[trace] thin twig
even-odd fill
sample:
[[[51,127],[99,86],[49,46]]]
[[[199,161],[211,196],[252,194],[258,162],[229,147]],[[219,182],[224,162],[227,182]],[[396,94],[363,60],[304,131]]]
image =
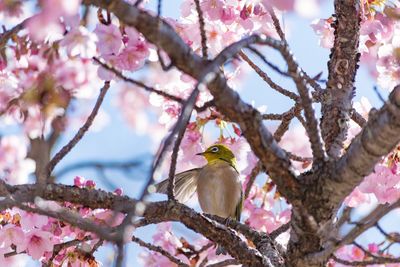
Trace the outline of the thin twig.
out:
[[[124,262],[124,258],[125,252],[124,245],[123,241],[119,241],[117,244],[117,256],[115,262],[115,267],[122,267]]]
[[[363,233],[371,227],[373,227],[381,218],[387,214],[392,210],[400,207],[400,200],[390,205],[386,204],[384,205],[380,205],[374,209],[371,213],[358,222],[357,225],[338,241],[326,245],[325,249],[319,252],[312,254],[306,257],[312,262],[315,258],[316,261],[321,258],[325,258],[332,254],[336,249],[344,245],[352,243],[359,235]]]
[[[166,257],[172,262],[178,265],[179,266],[183,266],[188,267],[190,266],[186,264],[179,259],[174,257],[167,251],[162,248],[163,247],[153,245],[142,240],[134,236],[132,236],[132,241],[138,244],[143,247],[148,248],[149,250],[157,252]]]
[[[124,171],[125,170],[134,168],[140,166],[142,163],[137,159],[131,159],[133,160],[121,161],[98,161],[94,160],[84,161],[65,166],[65,167],[58,171],[55,175],[56,177],[60,177],[72,171],[74,171],[80,169],[90,168],[103,169],[114,169],[118,170],[120,169]]]
[[[89,236],[86,236],[82,239],[76,239],[62,243],[54,245],[52,256],[50,258],[44,266],[49,267],[50,267],[53,261],[60,251],[67,248],[78,245],[81,243],[93,239]]]
[[[375,226],[381,233],[382,234],[386,237],[385,238],[393,242],[400,243],[400,237],[398,233],[392,234],[387,233],[379,224],[380,223],[376,222]]]
[[[338,258],[334,255],[332,255],[332,259],[339,263],[352,266],[365,266],[377,264],[394,263],[400,263],[400,258],[396,258],[380,257],[379,258],[373,257],[375,258],[371,260],[359,261],[349,261]]]
[[[212,264],[206,265],[206,267],[222,267],[232,265],[241,265],[241,264],[238,260],[234,259],[228,259],[226,260]]]
[[[193,109],[197,98],[198,92],[197,86],[188,98],[187,103],[186,102],[182,111],[182,122],[179,127],[178,131],[178,135],[175,142],[173,149],[170,168],[169,173],[168,194],[168,200],[175,200],[174,192],[175,184],[175,173],[178,154],[180,146],[182,140]],[[178,127],[178,122],[177,125]]]
[[[355,109],[352,109],[351,114],[351,119],[359,125],[359,126],[363,128],[366,124],[367,122],[362,115],[358,113]]]
[[[288,66],[288,71],[295,83],[301,98],[301,104],[305,114],[306,122],[306,130],[309,137],[314,158],[318,161],[324,161],[327,157],[324,147],[324,143],[322,139],[319,124],[314,112],[312,105],[312,99],[309,91],[307,87],[307,79],[306,79],[303,71],[299,67],[288,47],[287,42],[279,43],[279,46],[274,46],[282,55],[286,62]],[[271,45],[269,40],[265,40],[267,45]]]
[[[302,157],[285,150],[285,151],[289,158],[290,159],[294,161],[303,162],[312,162],[313,158],[309,157]]]
[[[256,178],[258,175],[262,170],[262,165],[260,161],[258,161],[252,170],[250,174],[250,177],[248,182],[246,186],[244,197],[244,199],[247,199],[249,195],[251,188],[254,183]]]
[[[143,0],[137,0],[134,5],[136,7],[138,7],[141,3]]]
[[[196,6],[196,10],[198,14],[199,20],[199,25],[201,37],[202,53],[203,58],[206,59],[208,58],[207,43],[207,38],[205,30],[205,25],[203,13],[201,8],[199,0],[194,0]]]
[[[164,97],[170,100],[183,104],[185,100],[177,96],[172,95],[160,90],[156,89],[156,88],[145,85],[143,82],[133,79],[122,74],[122,72],[113,67],[113,66],[103,62],[99,59],[94,57],[93,60],[109,71],[113,73],[119,78],[128,83],[131,83],[151,93],[155,93]],[[200,112],[204,111],[208,108],[213,107],[214,103],[212,100],[207,102],[202,106],[201,107],[195,106],[195,111]]]
[[[291,222],[287,223],[281,226],[269,234],[272,239],[275,239],[276,238],[283,233],[290,229],[291,224],[289,223]]]
[[[299,99],[298,95],[283,88],[274,82],[273,82],[271,78],[254,63],[244,52],[240,52],[239,54],[242,58],[242,59],[248,63],[248,64],[271,88],[295,101]]]
[[[270,2],[265,2],[267,3],[266,5],[268,12],[269,12],[273,22],[273,24],[279,36],[282,41],[285,40],[285,35],[282,29],[279,21],[272,6],[268,3]]]
[[[273,64],[269,61],[267,59],[259,50],[252,46],[248,45],[247,48],[260,58],[265,64],[275,71],[281,75],[286,77],[290,77],[290,74],[286,72],[281,70],[280,68]],[[275,46],[274,48],[276,48]]]
[[[8,41],[12,36],[16,34],[23,29],[29,18],[23,21],[9,30],[5,32],[0,35],[0,52],[2,52]]]
[[[102,103],[107,92],[110,86],[110,82],[105,82],[103,87],[101,90],[94,107],[83,126],[81,127],[75,135],[65,146],[60,149],[50,161],[46,167],[47,172],[45,178],[49,177],[54,168],[69,152],[82,138],[86,132],[87,132],[94,120]]]

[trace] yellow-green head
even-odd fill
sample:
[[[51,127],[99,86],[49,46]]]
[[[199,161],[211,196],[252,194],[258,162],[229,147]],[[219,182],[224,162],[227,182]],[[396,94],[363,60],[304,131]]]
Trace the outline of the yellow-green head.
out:
[[[235,156],[231,150],[227,147],[225,145],[219,144],[215,144],[217,145],[213,145],[206,149],[206,151],[205,151],[196,155],[201,155],[205,157],[208,163],[212,163],[216,161],[221,160],[228,162],[231,165],[236,168],[236,160]]]

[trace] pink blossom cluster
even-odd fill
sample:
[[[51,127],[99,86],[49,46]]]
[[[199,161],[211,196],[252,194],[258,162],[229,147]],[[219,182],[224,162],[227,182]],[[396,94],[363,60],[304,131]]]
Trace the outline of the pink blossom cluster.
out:
[[[0,4],[0,15],[2,12],[5,16],[10,17],[17,17],[21,15],[23,11],[22,12],[23,1],[21,0],[14,0],[12,1],[1,1]]]
[[[31,38],[37,41],[43,41],[47,39],[57,39],[62,38],[64,27],[63,23],[67,22],[69,20],[78,13],[79,8],[81,0],[72,0],[68,1],[60,0],[43,0],[45,1],[40,1],[41,11],[29,19],[26,26],[30,34]]]
[[[389,257],[387,258],[394,257],[386,252],[381,252],[382,244],[370,243],[363,249],[355,245],[347,245],[340,248],[336,251],[335,256],[338,258],[349,262],[366,261],[370,260],[372,258],[367,254],[370,253],[378,257]],[[400,265],[399,263],[386,263],[384,264],[372,264],[367,266],[380,267],[399,267]],[[327,264],[328,267],[346,267],[350,265],[347,265],[336,262],[332,259]]]
[[[212,55],[215,55],[228,45],[251,33],[259,33],[271,36],[276,36],[271,19],[267,10],[267,3],[270,1],[243,1],[235,0],[231,1],[215,0],[207,0],[201,2],[201,6],[206,24],[205,30],[207,35],[208,47]],[[194,50],[200,53],[201,49],[201,37],[198,22],[198,17],[193,1],[185,0],[181,6],[181,21],[171,23],[182,37]],[[288,1],[275,1],[278,2],[290,2]]]
[[[96,236],[59,221],[52,218],[25,211],[14,207],[13,209],[4,211],[0,214],[0,263],[5,263],[9,261],[7,254],[14,251],[18,253],[24,252],[34,259],[43,262],[48,262],[50,259],[54,266],[66,266],[63,264],[68,264],[68,266],[98,266],[94,258],[90,253],[94,246],[99,240]],[[81,206],[68,203],[64,203],[63,206],[74,210],[83,218],[92,219],[100,224],[114,227],[120,224],[124,218],[124,214],[101,209],[93,210]],[[74,182],[75,186],[82,187],[89,189],[95,188],[95,183],[91,180],[86,180],[81,177],[75,177]],[[62,247],[53,255],[56,246],[71,240],[80,240],[79,244]],[[62,207],[57,202],[47,201],[45,207],[54,211]],[[115,193],[120,195],[122,192],[119,188]]]
[[[216,246],[210,246],[209,247],[210,241],[204,238],[200,238],[194,241],[193,245],[188,243],[184,238],[179,238],[173,233],[172,224],[169,222],[165,222],[157,225],[156,233],[153,236],[153,240],[152,244],[159,246],[176,258],[191,266],[196,266],[206,258],[209,265],[230,258],[230,256],[224,255],[216,255]],[[177,266],[166,257],[157,252],[151,251],[144,251],[138,256],[143,266],[154,267],[172,267]],[[201,250],[204,246],[209,246],[207,249]]]
[[[108,63],[120,70],[127,71],[135,71],[142,67],[150,52],[148,43],[144,40],[143,36],[134,29],[129,27],[121,28],[112,23],[106,24],[98,23],[94,31],[98,39],[96,43],[98,51],[103,59]],[[105,68],[100,67],[98,73],[100,78],[106,80],[110,80],[115,78],[113,73],[104,69]]]
[[[26,44],[22,38],[19,43],[15,45],[13,54],[14,60],[5,66],[4,70],[0,70],[0,112],[6,115],[4,119],[7,124],[18,123],[22,123],[26,133],[31,138],[35,138],[49,132],[51,124],[56,117],[63,115],[72,98],[86,98],[93,97],[96,92],[97,88],[94,84],[98,82],[95,66],[92,64],[91,60],[80,57],[72,57],[62,54],[64,51],[62,46],[60,49],[43,44],[40,48],[36,48],[32,45]],[[26,45],[23,51],[19,47]]]
[[[390,155],[385,161],[375,166],[374,172],[364,178],[363,182],[357,187],[354,190],[345,200],[345,204],[352,207],[356,207],[371,201],[371,197],[374,197],[378,203],[383,204],[387,203],[391,204],[400,199],[400,173],[398,167],[398,160],[394,163],[390,161]]]
[[[400,6],[398,2],[391,3],[386,6],[386,1],[363,1],[363,12],[361,24],[359,51],[361,54],[361,62],[366,64],[369,69],[372,76],[377,79],[378,85],[388,90],[392,90],[400,81],[399,53],[400,45],[399,31],[400,23],[398,19],[392,19],[400,14]],[[333,47],[334,36],[332,24],[334,22],[334,18],[315,20],[311,25],[315,32],[320,38],[320,44],[322,47],[329,48]]]
[[[26,140],[22,137],[13,135],[8,135],[0,138],[0,177],[10,184],[22,184],[28,182],[28,177],[35,169],[35,164],[33,160],[27,158],[27,144]]]
[[[272,182],[268,182],[262,187],[260,187],[256,184],[254,184],[250,191],[248,198],[244,201],[243,211],[247,218],[244,222],[257,230],[263,231],[269,233],[275,230],[281,226],[289,222],[291,215],[291,209],[286,204],[282,203],[278,204],[280,201],[280,197],[278,193],[274,191],[274,186]]]

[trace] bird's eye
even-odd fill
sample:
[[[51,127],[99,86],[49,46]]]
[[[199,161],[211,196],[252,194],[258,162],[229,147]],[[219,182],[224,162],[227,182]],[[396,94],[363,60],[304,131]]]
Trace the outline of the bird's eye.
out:
[[[219,148],[217,147],[213,147],[213,149],[212,147],[210,151],[214,153],[218,152],[219,150]]]

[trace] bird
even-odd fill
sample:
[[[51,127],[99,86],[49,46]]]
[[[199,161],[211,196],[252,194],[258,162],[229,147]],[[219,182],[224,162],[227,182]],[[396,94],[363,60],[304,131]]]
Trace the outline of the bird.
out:
[[[218,216],[227,219],[233,219],[240,221],[243,202],[243,195],[242,186],[239,177],[240,175],[237,169],[237,163],[234,153],[226,146],[222,144],[216,144],[209,147],[203,152],[196,154],[202,156],[207,160],[207,164],[201,167],[188,170],[175,175],[175,186],[174,195],[177,201],[184,203],[197,191],[198,199],[201,208],[204,213]],[[155,185],[157,192],[167,194],[169,181],[167,179]],[[217,247],[217,254],[224,253],[223,248]]]

